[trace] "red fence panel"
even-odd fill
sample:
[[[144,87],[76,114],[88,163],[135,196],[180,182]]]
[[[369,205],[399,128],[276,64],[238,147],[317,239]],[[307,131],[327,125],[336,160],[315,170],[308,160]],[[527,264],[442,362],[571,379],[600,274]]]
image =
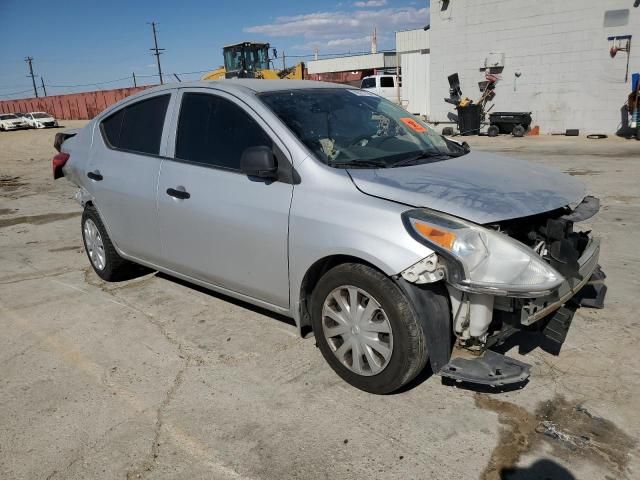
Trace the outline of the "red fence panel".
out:
[[[149,88],[150,86],[114,89],[63,95],[47,96],[48,97],[0,101],[0,113],[7,113],[41,111],[46,111],[52,114],[58,119],[74,120],[83,119],[91,119],[109,106],[124,98]]]

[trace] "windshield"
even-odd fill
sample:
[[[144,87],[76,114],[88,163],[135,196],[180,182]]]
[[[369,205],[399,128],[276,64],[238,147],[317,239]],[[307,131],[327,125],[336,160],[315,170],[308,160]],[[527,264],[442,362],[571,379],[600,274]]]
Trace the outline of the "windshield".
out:
[[[32,113],[33,118],[50,118],[51,116],[50,114],[42,112]]]
[[[3,114],[5,115],[0,115],[0,120],[9,120],[19,118],[15,115],[11,114]]]
[[[368,78],[362,79],[361,88],[365,89],[366,88],[375,88],[376,86],[376,81],[375,77],[372,77]]]
[[[449,157],[462,155],[467,152],[457,144],[441,136],[426,124],[397,105],[367,91],[341,88],[327,89],[322,88],[261,93],[261,98],[306,146],[321,160],[329,165],[361,167],[390,167],[444,160]]]

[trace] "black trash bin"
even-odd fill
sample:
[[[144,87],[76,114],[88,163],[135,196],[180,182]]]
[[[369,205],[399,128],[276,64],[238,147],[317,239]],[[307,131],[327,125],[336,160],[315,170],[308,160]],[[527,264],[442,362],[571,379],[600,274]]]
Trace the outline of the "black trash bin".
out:
[[[464,107],[457,106],[458,118],[458,128],[462,136],[472,135],[478,135],[480,130],[482,109],[480,105],[475,104],[471,104]]]

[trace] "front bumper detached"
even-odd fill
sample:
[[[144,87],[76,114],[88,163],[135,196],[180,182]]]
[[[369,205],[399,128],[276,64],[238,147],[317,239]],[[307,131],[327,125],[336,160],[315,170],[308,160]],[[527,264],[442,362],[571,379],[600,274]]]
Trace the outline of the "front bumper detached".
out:
[[[566,280],[553,292],[543,297],[527,300],[520,310],[519,324],[503,325],[503,329],[488,339],[488,345],[500,344],[511,335],[519,331],[522,326],[527,327],[541,320],[546,320],[540,330],[544,339],[552,343],[558,352],[567,335],[575,310],[579,306],[603,308],[606,291],[604,283],[605,276],[598,264],[600,245],[599,239],[592,238],[578,261],[579,267],[576,275]],[[457,348],[453,358],[437,372],[441,376],[455,381],[494,387],[524,383],[530,375],[530,365],[488,349],[476,355]]]
[[[590,281],[594,273],[598,268],[598,264],[600,248],[600,238],[591,238],[589,243],[578,261],[579,265],[577,275],[571,278],[566,279],[555,291],[548,295],[530,300],[521,310],[521,323],[524,325],[530,325],[557,310],[580,292]]]

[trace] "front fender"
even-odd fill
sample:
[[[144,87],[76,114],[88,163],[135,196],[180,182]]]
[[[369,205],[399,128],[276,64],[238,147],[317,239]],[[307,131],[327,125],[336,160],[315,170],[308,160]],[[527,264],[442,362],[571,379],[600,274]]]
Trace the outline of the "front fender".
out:
[[[308,160],[300,165],[302,182],[294,188],[289,227],[289,265],[291,313],[300,329],[300,297],[304,279],[309,269],[321,259],[333,256],[345,256],[354,257],[372,265],[391,277],[433,253],[431,249],[411,238],[402,221],[401,214],[410,208],[405,205],[367,195],[357,190],[346,171],[319,166]],[[313,172],[304,171],[305,164],[315,168]]]

